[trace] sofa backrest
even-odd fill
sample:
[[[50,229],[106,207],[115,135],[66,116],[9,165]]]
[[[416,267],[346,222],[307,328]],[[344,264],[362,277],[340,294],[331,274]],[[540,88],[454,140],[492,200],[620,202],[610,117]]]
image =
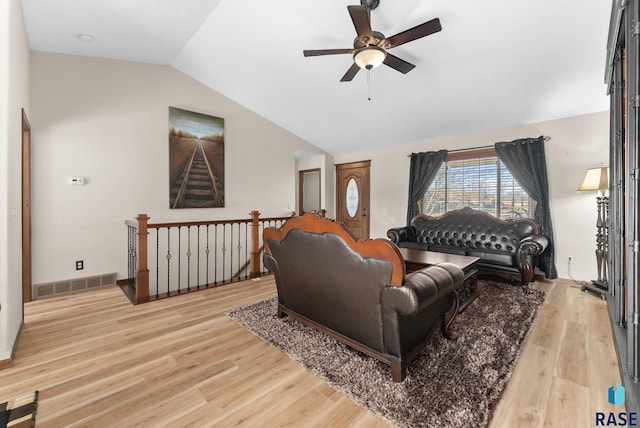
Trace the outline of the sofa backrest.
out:
[[[515,253],[519,242],[524,238],[539,233],[540,229],[538,224],[532,219],[524,218],[509,220],[502,220],[485,212],[466,207],[459,210],[450,211],[439,217],[434,217],[423,215],[417,215],[410,224],[416,229],[416,241],[434,247],[460,248],[461,253],[469,249],[494,250],[504,252]]]
[[[323,235],[328,234],[335,235],[343,245],[364,259],[374,259],[385,260],[391,264],[390,276],[388,285],[400,286],[404,283],[405,269],[404,261],[397,247],[390,241],[386,239],[373,239],[359,240],[344,227],[341,223],[319,216],[314,213],[307,213],[302,216],[289,218],[280,228],[268,227],[263,232],[263,240],[265,248],[265,254],[271,254],[271,243],[283,241],[291,231],[297,230],[314,235]]]

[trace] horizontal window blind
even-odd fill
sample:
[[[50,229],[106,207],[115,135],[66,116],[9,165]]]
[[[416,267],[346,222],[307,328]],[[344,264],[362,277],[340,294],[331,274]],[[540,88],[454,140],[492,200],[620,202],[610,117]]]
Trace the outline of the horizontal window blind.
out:
[[[499,218],[506,219],[533,216],[532,207],[533,202],[528,195],[519,185],[497,156],[481,157],[450,160],[443,162],[433,182],[423,197],[421,206],[423,215],[438,216],[448,211],[469,207],[487,212]]]

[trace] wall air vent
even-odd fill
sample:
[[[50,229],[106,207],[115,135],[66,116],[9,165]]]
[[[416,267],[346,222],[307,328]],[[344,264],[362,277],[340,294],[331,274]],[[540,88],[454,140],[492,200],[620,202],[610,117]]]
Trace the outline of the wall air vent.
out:
[[[34,286],[34,299],[38,299],[62,295],[102,286],[112,285],[116,285],[116,273],[106,274],[58,281],[46,283],[36,284]]]

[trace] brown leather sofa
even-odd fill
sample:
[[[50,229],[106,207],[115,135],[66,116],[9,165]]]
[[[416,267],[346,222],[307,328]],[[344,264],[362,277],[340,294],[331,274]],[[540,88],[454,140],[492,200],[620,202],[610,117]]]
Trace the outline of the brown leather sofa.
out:
[[[452,264],[445,263],[425,268],[405,276],[405,265],[397,247],[386,239],[357,241],[341,224],[309,213],[287,220],[281,228],[266,228],[263,233],[265,247],[264,264],[275,275],[278,297],[278,316],[290,315],[304,323],[335,337],[352,347],[390,365],[393,379],[400,382],[404,379],[408,364],[423,349],[439,321],[445,337],[452,338],[449,329],[459,305],[457,293],[463,282],[463,270]]]
[[[533,278],[533,257],[542,253],[548,247],[548,239],[540,234],[540,227],[533,219],[519,218],[511,220],[502,220],[485,212],[466,207],[462,209],[450,211],[438,217],[419,215],[413,218],[409,226],[388,229],[387,237],[400,247],[411,248],[480,258],[477,265],[480,274],[503,274],[511,280],[517,279],[525,289]]]

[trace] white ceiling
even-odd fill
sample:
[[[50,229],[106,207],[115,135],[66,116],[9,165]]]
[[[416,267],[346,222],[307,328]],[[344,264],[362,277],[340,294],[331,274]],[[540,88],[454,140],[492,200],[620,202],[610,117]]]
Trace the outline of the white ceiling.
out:
[[[29,42],[33,50],[172,65],[179,70],[326,151],[337,154],[424,141],[435,138],[542,121],[607,110],[609,105],[604,82],[604,68],[611,1],[590,0],[587,8],[583,0],[433,0],[381,0],[378,8],[372,11],[372,28],[390,36],[439,16],[443,31],[392,49],[391,53],[417,66],[406,76],[384,65],[371,71],[371,102],[368,98],[367,72],[361,70],[351,83],[339,81],[353,62],[350,54],[304,58],[303,49],[351,48],[356,34],[346,7],[356,0],[22,0]],[[77,36],[87,33],[95,38],[94,43],[82,43]]]

